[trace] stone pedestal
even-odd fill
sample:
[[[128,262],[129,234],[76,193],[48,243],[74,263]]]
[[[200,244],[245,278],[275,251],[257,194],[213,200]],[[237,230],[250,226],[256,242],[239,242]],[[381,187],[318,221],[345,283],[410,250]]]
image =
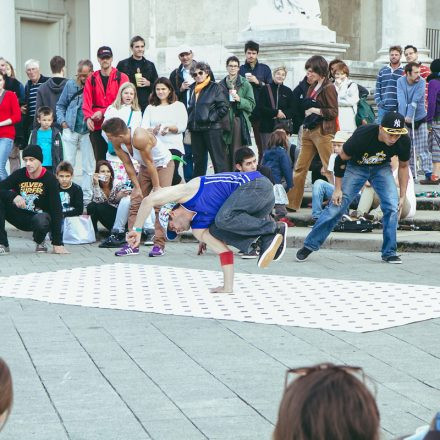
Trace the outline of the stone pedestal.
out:
[[[426,0],[422,0],[415,2],[412,0],[388,0],[382,2],[382,37],[381,48],[378,52],[378,57],[377,62],[384,63],[389,63],[389,47],[393,45],[401,45],[403,47],[408,44],[414,45],[418,50],[418,60],[425,63],[430,62],[429,51],[426,47]],[[401,59],[405,61],[403,54]]]
[[[322,55],[329,61],[344,54],[349,46],[348,44],[336,43],[336,33],[321,25],[322,26],[308,26],[265,29],[257,29],[247,30],[239,33],[237,44],[229,45],[225,47],[233,53],[243,53],[244,45],[246,41],[251,40],[258,42],[260,45],[259,61],[268,64],[271,69],[284,65],[288,70],[288,75],[284,84],[293,89],[305,75],[305,71],[304,66],[307,59],[314,55]]]

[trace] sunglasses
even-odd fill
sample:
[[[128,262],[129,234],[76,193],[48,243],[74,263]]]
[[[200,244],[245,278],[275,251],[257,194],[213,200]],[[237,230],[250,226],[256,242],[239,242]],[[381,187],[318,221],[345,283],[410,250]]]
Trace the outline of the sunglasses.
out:
[[[191,75],[194,79],[195,78],[198,76],[202,76],[206,73],[203,71],[199,71],[194,73]]]
[[[365,377],[363,369],[360,367],[354,366],[340,365],[336,365],[325,363],[316,366],[310,367],[302,367],[298,368],[290,369],[286,371],[285,380],[285,386],[284,384],[285,390],[289,383],[289,376],[292,375],[305,376],[317,372],[327,370],[341,370],[347,373],[352,374],[361,374],[363,383],[365,383]]]

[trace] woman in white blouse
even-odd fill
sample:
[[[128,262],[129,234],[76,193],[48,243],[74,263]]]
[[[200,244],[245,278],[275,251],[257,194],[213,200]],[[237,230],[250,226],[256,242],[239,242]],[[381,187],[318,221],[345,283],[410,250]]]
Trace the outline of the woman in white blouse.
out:
[[[357,128],[355,120],[355,116],[357,112],[357,105],[359,101],[359,93],[357,84],[349,80],[349,68],[344,62],[339,62],[333,68],[334,76],[335,80],[334,83],[338,96],[338,110],[339,130],[348,132],[352,132]]]
[[[172,185],[178,184],[183,180],[178,171],[179,165],[182,161],[182,157],[184,153],[183,138],[183,134],[186,129],[188,118],[186,109],[183,103],[178,101],[170,80],[164,77],[157,79],[153,86],[153,90],[150,96],[149,103],[144,113],[142,120],[141,127],[147,129],[151,129],[156,136],[166,145],[172,154],[175,166]]]

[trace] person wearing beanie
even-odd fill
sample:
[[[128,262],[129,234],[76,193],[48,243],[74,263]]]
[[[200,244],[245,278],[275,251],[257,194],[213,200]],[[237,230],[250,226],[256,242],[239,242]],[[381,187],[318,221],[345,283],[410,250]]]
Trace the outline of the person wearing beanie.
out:
[[[0,256],[6,255],[10,252],[7,234],[5,228],[5,221],[7,221],[18,229],[24,231],[32,231],[37,253],[44,253],[49,251],[44,238],[50,231],[52,239],[53,252],[57,254],[65,254],[69,252],[63,246],[62,235],[62,218],[63,220],[61,201],[59,195],[58,182],[55,176],[42,166],[43,152],[39,146],[30,144],[24,149],[22,155],[25,167],[17,170],[0,183]]]
[[[426,78],[429,85],[428,89],[427,110],[427,120],[429,135],[428,140],[432,155],[432,174],[431,178],[433,182],[440,183],[440,58],[433,60],[430,66],[431,74]]]

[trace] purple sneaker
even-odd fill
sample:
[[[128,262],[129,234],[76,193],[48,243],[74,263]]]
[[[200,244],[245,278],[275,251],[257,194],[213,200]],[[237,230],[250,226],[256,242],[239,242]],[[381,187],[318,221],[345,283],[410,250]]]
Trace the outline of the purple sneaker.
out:
[[[121,249],[115,252],[115,256],[121,257],[128,256],[132,256],[139,255],[139,248],[132,248],[129,244],[125,244]]]
[[[163,256],[165,252],[164,251],[160,246],[156,245],[155,245],[149,253],[149,257],[156,257]]]

